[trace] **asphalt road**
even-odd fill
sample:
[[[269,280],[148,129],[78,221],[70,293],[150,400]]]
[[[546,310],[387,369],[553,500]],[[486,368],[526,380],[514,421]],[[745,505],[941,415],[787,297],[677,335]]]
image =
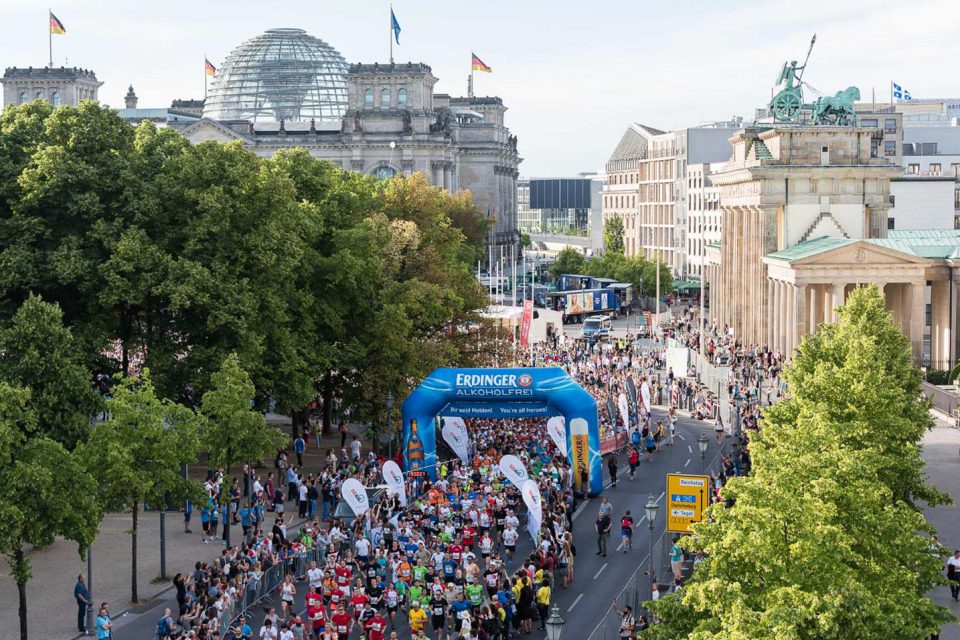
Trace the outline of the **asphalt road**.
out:
[[[604,464],[605,490],[601,497],[607,497],[613,506],[614,516],[607,557],[598,556],[594,526],[601,498],[594,498],[580,504],[574,518],[574,538],[577,549],[574,583],[567,589],[554,589],[554,599],[566,621],[564,637],[587,640],[608,613],[612,603],[639,567],[648,563],[649,539],[644,506],[651,493],[660,505],[653,532],[655,572],[660,576],[669,568],[663,557],[662,547],[657,544],[664,532],[664,495],[666,474],[673,472],[699,473],[701,462],[696,441],[700,433],[709,430],[709,424],[680,416],[678,421],[677,436],[674,446],[664,446],[649,464],[641,459],[636,479],[631,481],[628,476],[629,467],[624,454],[620,456],[617,487],[612,487]],[[165,597],[115,620],[113,637],[117,640],[153,640],[156,636],[156,624],[165,606],[176,610],[175,594],[171,590]],[[628,508],[637,523],[633,539],[633,549],[627,553],[620,549],[619,520]],[[257,635],[263,618],[263,606],[273,606],[280,611],[279,594],[254,607],[248,617],[248,623]],[[706,457],[707,465],[715,464],[720,451],[711,430],[708,434],[710,444]],[[303,613],[306,582],[297,584],[297,613]],[[530,537],[525,535],[518,547],[517,558],[522,558],[532,547]],[[404,615],[398,628],[401,639],[410,637]],[[665,411],[654,408],[655,418],[664,417]],[[663,536],[663,543],[669,547],[669,536]],[[535,631],[532,636],[546,637],[544,633]]]

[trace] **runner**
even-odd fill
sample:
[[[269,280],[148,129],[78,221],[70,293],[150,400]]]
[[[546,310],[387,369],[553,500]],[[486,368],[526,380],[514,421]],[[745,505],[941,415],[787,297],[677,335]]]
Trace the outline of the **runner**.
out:
[[[632,547],[632,539],[634,524],[634,520],[629,509],[627,510],[621,521],[621,543],[624,553],[627,553]]]

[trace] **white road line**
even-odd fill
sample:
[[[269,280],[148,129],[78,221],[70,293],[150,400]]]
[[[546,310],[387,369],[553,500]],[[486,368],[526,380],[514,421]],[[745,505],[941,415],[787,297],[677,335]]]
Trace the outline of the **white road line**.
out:
[[[677,437],[681,440],[685,440],[685,438],[682,434],[678,433],[676,433],[676,437]]]
[[[643,523],[646,519],[646,518],[645,514],[636,524],[638,526]]]
[[[691,460],[692,459],[687,459],[684,465],[684,469],[685,468],[690,464]]]
[[[659,503],[662,498],[664,497],[665,493],[665,491],[660,494],[661,495],[657,498],[656,502]]]
[[[688,445],[688,452],[691,453],[692,453],[692,446],[690,445]]]
[[[605,562],[594,576],[593,579],[596,580],[599,576],[605,569],[608,565],[609,564]]]
[[[585,595],[582,593],[577,596],[577,597],[569,607],[568,606],[567,612],[570,613],[583,597]]]
[[[620,551],[623,547],[624,544],[622,538],[621,541],[617,548],[616,547],[616,551]]]

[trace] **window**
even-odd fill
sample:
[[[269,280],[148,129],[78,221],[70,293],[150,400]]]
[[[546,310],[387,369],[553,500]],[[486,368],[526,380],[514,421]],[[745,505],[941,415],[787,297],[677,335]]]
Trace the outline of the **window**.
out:
[[[381,92],[381,98],[380,100],[381,106],[386,108],[390,107],[391,101],[391,93],[389,88],[383,88]]]
[[[920,171],[920,164],[910,163],[907,168],[907,175],[919,175]]]
[[[51,94],[51,102],[54,107],[58,107],[61,106],[61,99],[58,91],[53,91]]]
[[[951,166],[952,172],[954,177],[959,178],[960,178],[960,163],[952,163]]]
[[[896,141],[884,141],[884,156],[896,156]]]
[[[895,207],[895,195],[891,194],[888,197],[888,202],[891,207]]]
[[[941,163],[931,163],[929,167],[929,171],[930,175],[935,175],[937,176],[941,175]]]
[[[887,229],[890,230],[895,230],[895,218],[891,217],[888,217],[887,224]]]
[[[42,91],[38,91],[35,95],[35,99],[40,100],[44,99],[44,95]]]
[[[19,95],[19,104],[24,104],[28,101],[27,95],[28,95],[25,91],[21,91]]]
[[[885,119],[884,130],[885,133],[896,133],[897,130],[896,119]]]
[[[960,188],[955,188],[955,203],[954,205],[955,209],[960,209]]]
[[[399,88],[397,94],[397,107],[405,107],[407,103],[407,93],[405,88]]]
[[[878,127],[878,119],[874,118],[868,119],[860,119],[860,126],[865,127]]]
[[[364,97],[364,107],[369,108],[373,108],[373,90],[369,88],[365,90]]]

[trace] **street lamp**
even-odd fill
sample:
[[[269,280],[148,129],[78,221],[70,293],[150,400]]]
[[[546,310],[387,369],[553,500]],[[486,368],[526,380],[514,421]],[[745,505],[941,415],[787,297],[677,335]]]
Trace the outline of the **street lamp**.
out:
[[[393,432],[392,429],[392,413],[394,405],[394,397],[391,391],[388,391],[386,398],[387,418],[387,425],[389,437],[388,444],[388,459],[392,459]]]
[[[555,602],[551,609],[549,618],[545,622],[547,636],[548,640],[560,640],[563,632],[565,621],[560,615],[558,606]]]
[[[648,574],[652,585],[655,578],[653,567],[653,559],[654,555],[652,545],[652,538],[654,530],[654,525],[658,509],[658,502],[651,493],[645,506],[645,513],[648,524],[649,557],[648,570]]]
[[[705,457],[709,445],[709,441],[705,434],[701,432],[697,440],[697,442],[701,458],[701,474],[704,474]]]

